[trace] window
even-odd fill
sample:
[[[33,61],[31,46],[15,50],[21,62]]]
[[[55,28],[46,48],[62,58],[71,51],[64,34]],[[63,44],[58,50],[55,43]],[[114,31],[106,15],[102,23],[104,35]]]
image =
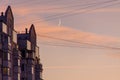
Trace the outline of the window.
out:
[[[13,32],[13,40],[16,44],[17,42],[17,34],[14,30]]]
[[[30,50],[31,50],[31,42],[27,40],[27,49]]]
[[[2,35],[0,33],[0,43],[2,43]]]
[[[22,80],[25,80],[25,78],[22,78]]]
[[[6,60],[7,60],[7,53],[3,53],[3,59]]]
[[[34,74],[34,68],[32,66],[32,74]]]
[[[36,48],[35,57],[39,57],[39,47],[37,45]]]
[[[10,60],[10,53],[8,53],[8,60]]]
[[[26,55],[25,56],[26,52],[24,49],[22,52],[21,50],[22,54],[21,52],[22,57],[25,57]]]
[[[8,28],[8,33],[11,36],[12,35],[12,30],[11,30],[11,27]],[[11,25],[10,25],[11,26]]]
[[[2,40],[5,44],[6,43],[8,42],[8,37],[5,35],[3,35]]]
[[[10,69],[8,67],[4,67],[3,70],[3,74],[6,75],[10,75]]]
[[[20,60],[18,58],[18,66],[20,66]]]
[[[5,33],[7,33],[7,25],[3,23],[2,26],[3,24],[2,31]]]
[[[11,41],[9,35],[8,38],[8,45],[11,46]]]
[[[10,53],[3,53],[3,59],[6,60],[10,60],[11,56],[10,58]]]
[[[21,71],[24,71],[24,64],[22,64],[21,67]]]
[[[20,80],[20,74],[18,72],[18,80]]]

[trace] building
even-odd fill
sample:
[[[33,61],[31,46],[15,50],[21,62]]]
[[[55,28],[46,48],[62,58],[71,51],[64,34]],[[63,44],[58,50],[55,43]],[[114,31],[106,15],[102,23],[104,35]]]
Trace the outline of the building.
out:
[[[42,64],[40,63],[39,48],[37,45],[37,38],[34,25],[32,24],[28,32],[27,28],[24,33],[19,33],[15,31],[14,26],[14,19],[12,11],[10,6],[9,5],[7,9],[4,14],[2,11],[0,18],[0,80],[42,80],[42,73],[43,69],[42,68]]]

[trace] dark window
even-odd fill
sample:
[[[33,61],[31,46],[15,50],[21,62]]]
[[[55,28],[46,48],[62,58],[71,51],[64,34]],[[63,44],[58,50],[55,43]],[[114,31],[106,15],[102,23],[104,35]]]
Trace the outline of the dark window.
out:
[[[11,56],[10,58],[10,53],[3,53],[3,60],[10,60]]]
[[[7,39],[8,39],[6,35],[3,35],[2,39],[4,40],[1,40],[5,43],[7,43]]]
[[[3,74],[6,75],[10,75],[10,68],[6,67],[4,67],[3,70]]]
[[[8,45],[11,46],[11,41],[9,35],[8,38]]]
[[[26,55],[25,50],[23,50],[21,54],[23,58],[24,57],[25,59],[25,53]]]
[[[7,53],[3,53],[3,60],[7,60]]]
[[[21,67],[21,71],[24,71],[24,64],[22,64]]]
[[[22,78],[22,80],[25,80],[25,78]]]
[[[21,37],[19,37],[17,38],[21,40]]]
[[[2,35],[0,35],[0,43],[2,43]]]

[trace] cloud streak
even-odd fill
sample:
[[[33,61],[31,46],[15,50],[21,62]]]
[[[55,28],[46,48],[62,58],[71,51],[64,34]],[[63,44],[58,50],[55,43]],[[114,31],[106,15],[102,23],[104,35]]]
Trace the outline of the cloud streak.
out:
[[[50,36],[53,37],[62,39],[75,41],[83,43],[87,43],[85,42],[92,44],[102,45],[106,45],[116,47],[120,47],[120,39],[118,38],[108,36],[100,35],[93,33],[88,32],[84,32],[77,30],[75,30],[75,29],[64,26],[58,26],[51,24],[50,24],[46,22],[41,22],[43,23],[39,23],[35,25],[36,31],[38,36],[38,40],[41,42],[52,42],[61,43],[61,42],[65,44],[65,42],[63,41],[59,41],[55,39],[45,38],[47,37],[41,37],[40,35]],[[21,30],[21,27],[16,27],[17,30]]]
[[[45,18],[40,15],[30,15],[35,13],[37,14],[41,14],[43,13],[48,14],[55,13],[53,14],[59,13],[63,13],[68,11],[68,12],[72,10],[74,8],[68,9],[69,8],[62,9],[46,10],[43,9],[51,8],[60,7],[62,6],[58,5],[38,5],[34,6],[30,7],[32,6],[27,7],[14,5],[14,7],[17,6],[17,8],[13,8],[13,11],[15,15],[15,17],[19,18],[19,22],[22,22],[24,18],[24,22],[26,23],[22,23],[18,25],[16,21],[15,23],[17,24],[15,26],[17,30],[21,30],[21,26],[24,30],[24,26],[25,27],[31,26],[28,24],[35,23],[36,29],[37,34],[40,35],[45,35],[54,37],[62,39],[77,41],[82,42],[86,42],[96,44],[108,45],[118,47],[120,47],[120,39],[118,38],[110,37],[108,36],[98,35],[94,33],[88,32],[83,32],[79,30],[75,30],[75,29],[64,26],[58,26],[51,24],[50,24],[46,21],[43,19]],[[119,8],[102,8],[104,9],[100,9],[94,10],[88,13],[97,13],[104,12],[102,13],[107,12],[120,12]],[[45,38],[41,37],[38,36],[39,39],[43,42],[60,42],[60,41],[52,39]],[[87,10],[88,9],[84,9],[82,10],[77,10],[73,12],[75,13],[80,13]],[[43,21],[41,22],[39,24],[39,21]],[[45,11],[40,10],[42,9]]]

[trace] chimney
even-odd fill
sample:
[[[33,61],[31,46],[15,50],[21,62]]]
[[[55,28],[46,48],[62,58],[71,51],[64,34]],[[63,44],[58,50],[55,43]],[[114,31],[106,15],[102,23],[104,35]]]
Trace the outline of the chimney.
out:
[[[25,27],[26,35],[28,33],[28,29],[26,28]]]

